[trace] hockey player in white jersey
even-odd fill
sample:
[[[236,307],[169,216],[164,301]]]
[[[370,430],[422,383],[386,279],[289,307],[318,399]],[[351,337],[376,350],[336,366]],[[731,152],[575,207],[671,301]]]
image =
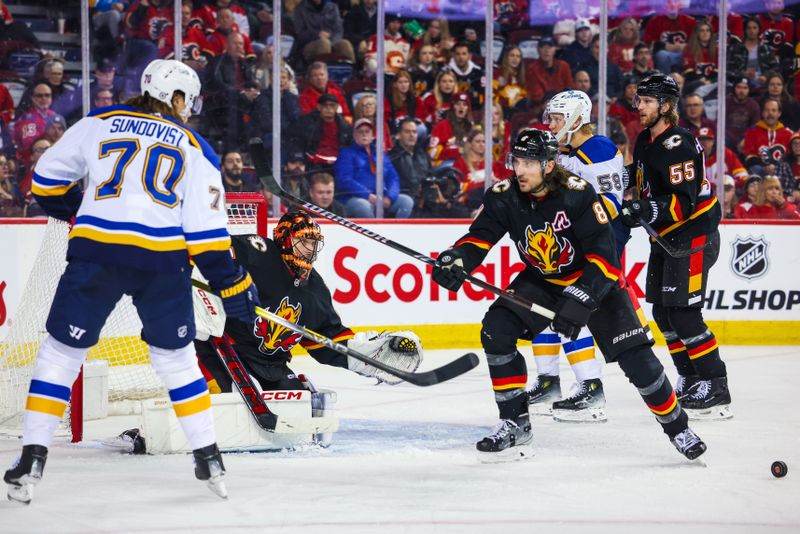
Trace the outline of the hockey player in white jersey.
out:
[[[602,361],[595,357],[594,339],[585,326],[576,340],[570,341],[547,329],[533,340],[533,351],[537,368],[537,380],[529,391],[530,413],[547,415],[551,413],[556,421],[603,422],[607,420],[602,379]],[[617,218],[627,180],[627,176],[622,155],[614,143],[607,137],[594,134],[590,121],[592,104],[586,93],[574,89],[556,94],[547,104],[543,119],[558,140],[560,146],[559,165],[593,185],[611,220],[619,256],[630,236],[630,230]],[[576,382],[568,398],[562,400],[559,372],[559,354],[562,346],[576,378]],[[634,298],[634,307],[642,320],[638,304]]]
[[[141,337],[148,346],[152,366],[166,385],[174,409],[193,452],[196,476],[222,498],[228,497],[223,480],[225,469],[217,446],[207,385],[199,368],[192,342],[195,336],[189,262],[190,257],[222,298],[227,316],[253,323],[258,296],[249,274],[233,265],[218,158],[206,141],[183,124],[198,107],[201,85],[195,71],[177,61],[155,60],[143,71],[140,96],[129,100],[127,104],[98,109],[67,130],[62,138],[40,158],[34,170],[32,191],[41,207],[52,217],[66,221],[74,220],[69,236],[68,265],[59,282],[46,325],[48,335],[39,349],[24,413],[23,453],[5,474],[9,500],[29,504],[34,485],[40,482],[52,437],[70,399],[71,387],[90,348],[98,342],[100,330],[119,299],[125,294],[131,296],[143,325]]]

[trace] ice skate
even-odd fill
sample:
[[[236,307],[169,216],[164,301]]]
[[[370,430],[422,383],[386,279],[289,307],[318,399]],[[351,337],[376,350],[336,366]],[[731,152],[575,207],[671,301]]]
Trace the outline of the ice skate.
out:
[[[560,422],[607,422],[607,416],[605,410],[605,400],[602,383],[598,378],[576,382],[570,397],[552,404],[553,419]]]
[[[193,451],[193,455],[195,464],[195,474],[198,479],[202,481],[206,481],[209,488],[216,495],[223,499],[227,499],[228,495],[226,487],[224,482],[225,470],[221,455],[216,444],[213,444]]]
[[[533,451],[529,444],[532,440],[532,435],[529,415],[525,414],[513,419],[502,419],[494,429],[493,433],[479,441],[476,445],[481,461],[489,463],[524,459],[533,456]]]
[[[690,428],[686,429],[670,439],[672,443],[680,453],[690,460],[695,460],[705,452],[707,448],[705,444]]]
[[[4,480],[8,485],[8,491],[7,496],[10,501],[27,505],[31,502],[35,485],[41,481],[48,451],[46,447],[39,445],[27,445],[23,447],[21,455],[9,470],[5,471]]]
[[[727,383],[727,377],[720,377],[707,380],[700,380],[690,389],[685,397],[681,402],[681,405],[691,420],[723,420],[732,418],[733,414],[730,407],[731,399]]]
[[[681,402],[685,401],[690,389],[700,380],[698,375],[681,375],[679,374],[676,380],[675,387],[676,398]]]
[[[528,397],[529,413],[533,415],[543,415],[550,416],[552,413],[552,403],[562,399],[560,383],[560,377],[547,375],[539,375],[536,381],[531,389],[525,390]]]

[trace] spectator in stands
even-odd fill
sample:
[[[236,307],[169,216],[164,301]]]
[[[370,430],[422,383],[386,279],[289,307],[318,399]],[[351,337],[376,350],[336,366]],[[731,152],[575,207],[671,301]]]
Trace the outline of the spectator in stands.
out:
[[[734,179],[729,175],[725,175],[723,183],[723,217],[727,219],[735,218],[736,207],[739,203]]]
[[[742,189],[739,201],[740,203],[749,202],[751,203],[755,201],[760,187],[761,181],[763,180],[762,176],[755,174],[750,174]]]
[[[120,36],[120,27],[127,2],[114,0],[95,0],[92,13],[92,25],[96,33],[94,37],[105,42],[115,42]]]
[[[10,124],[14,117],[15,106],[13,98],[5,85],[0,84],[0,120],[7,126]]]
[[[455,160],[453,167],[461,172],[465,178],[462,184],[462,190],[465,194],[463,200],[471,211],[471,216],[481,206],[487,179],[485,154],[486,142],[484,131],[481,126],[475,126],[468,134],[460,155]],[[509,171],[505,169],[504,163],[492,162],[490,178],[490,185],[509,176]]]
[[[510,117],[514,110],[525,110],[528,104],[527,97],[525,70],[521,49],[517,46],[512,45],[505,48],[500,59],[500,66],[494,69],[493,83],[497,100],[503,107],[505,118]]]
[[[452,50],[456,43],[455,38],[450,34],[448,21],[443,17],[438,19],[431,19],[428,23],[427,28],[423,36],[412,45],[412,50],[425,45],[433,45],[435,52],[435,62],[441,67],[445,66],[449,60]]]
[[[341,203],[335,199],[335,182],[334,178],[331,174],[324,172],[319,172],[311,175],[309,179],[309,184],[307,197],[310,202],[330,212],[343,217],[349,216]]]
[[[784,0],[764,0],[764,5],[766,12],[762,12],[757,15],[761,26],[762,32],[760,36],[760,40],[768,45],[774,54],[779,58],[787,51],[791,53],[794,47],[795,36],[794,25],[792,18],[784,13]]]
[[[285,163],[282,174],[282,185],[285,190],[294,196],[300,198],[304,198],[308,192],[308,184],[306,168],[306,160],[305,155],[301,152],[292,152],[285,159]]]
[[[561,51],[560,58],[569,64],[573,74],[578,70],[586,70],[590,64],[592,56],[590,48],[592,43],[593,35],[591,24],[588,19],[580,18],[575,23],[575,39],[571,44]]]
[[[534,113],[538,113],[543,107],[545,101],[557,93],[573,87],[574,83],[569,65],[565,62],[555,58],[555,44],[551,36],[544,36],[539,40],[538,45],[539,58],[532,61],[527,67],[526,76],[528,97]]]
[[[792,96],[787,91],[783,76],[779,73],[775,72],[767,73],[766,90],[766,98],[771,98],[778,99],[782,105],[781,121],[791,130],[797,130],[800,126],[800,106]]]
[[[41,53],[42,47],[34,33],[23,22],[15,21],[8,7],[4,2],[0,2],[0,41],[15,41],[21,44],[20,49],[31,48]]]
[[[654,69],[651,52],[649,46],[645,43],[641,42],[634,46],[633,66],[628,74],[634,77],[637,83],[647,77],[658,72]]]
[[[354,125],[353,144],[342,149],[334,167],[339,195],[349,216],[359,218],[374,218],[376,214],[375,207],[378,201],[376,193],[376,150],[374,142],[375,134],[374,124],[369,119],[359,119]],[[383,207],[387,215],[399,218],[408,218],[411,214],[414,204],[411,197],[400,192],[399,177],[387,153],[384,158],[383,173],[384,186]]]
[[[762,150],[762,164],[763,166],[761,171],[763,175],[775,175],[780,181],[784,191],[784,195],[790,198],[794,197],[796,188],[796,182],[787,154],[781,145],[775,145],[767,150]]]
[[[90,79],[90,93],[95,94],[101,89],[107,89],[111,91],[114,99],[118,99],[123,89],[123,78],[116,76],[116,68],[114,62],[110,59],[106,58],[98,61]],[[76,92],[79,96],[81,94],[80,83]]]
[[[800,214],[794,204],[787,201],[783,194],[783,188],[778,178],[768,174],[761,182],[754,201],[740,203],[735,210],[735,217],[743,219],[785,219],[796,220],[800,219]]]
[[[506,155],[510,148],[511,130],[510,122],[506,120],[503,115],[503,109],[499,102],[495,102],[492,107],[492,131],[491,135],[492,145],[493,160],[501,163],[504,167],[506,159]]]
[[[425,117],[425,110],[423,102],[416,94],[410,73],[406,69],[401,69],[395,74],[390,83],[388,89],[387,94],[384,100],[384,112],[385,120],[393,134],[398,131],[399,121],[407,116],[422,121]]]
[[[335,2],[326,2],[322,0],[303,0],[295,9],[292,17],[296,39],[296,45],[307,63],[315,62],[318,55],[334,53],[344,56],[351,62],[355,62],[355,56],[352,44],[344,38],[343,23],[339,9]]]
[[[92,110],[113,105],[116,103],[114,97],[113,93],[110,89],[106,89],[100,88],[93,94],[92,99]]]
[[[58,59],[53,59],[46,62],[44,66],[43,72],[45,80],[50,86],[52,91],[53,97],[51,108],[56,112],[71,120],[75,119],[81,112],[80,99],[73,87],[67,85],[64,81],[64,64],[62,60]]]
[[[754,126],[761,116],[759,104],[750,95],[750,83],[748,77],[740,77],[735,80],[732,93],[726,96],[725,114],[726,144],[736,147],[737,152],[742,152],[746,130]]]
[[[409,68],[417,95],[423,97],[433,90],[439,71],[439,65],[435,60],[435,48],[431,45],[424,45],[415,49],[409,61]]]
[[[193,0],[182,0],[181,15],[181,49],[180,60],[198,72],[202,72],[206,68],[208,61],[207,55],[219,56],[225,50],[218,50],[211,52],[212,47],[218,43],[208,44],[203,28],[196,25],[192,16],[193,6]],[[174,42],[175,36],[174,25],[170,23],[159,42],[159,56],[165,59],[175,59]],[[248,37],[245,33],[245,49],[248,50],[249,43],[247,41]],[[220,35],[219,44],[225,45],[225,38]]]
[[[0,154],[0,217],[19,217],[23,216],[23,209],[19,191],[9,171],[8,160],[5,155]]]
[[[467,94],[470,98],[472,107],[477,109],[482,105],[485,80],[484,70],[472,61],[472,54],[468,45],[462,42],[460,42],[453,47],[453,56],[447,65],[447,69],[454,73],[457,83],[457,92]]]
[[[679,122],[679,126],[686,129],[695,136],[698,136],[698,133],[701,128],[707,128],[712,130],[716,128],[716,123],[705,116],[704,100],[700,95],[692,93],[683,98],[683,109],[684,113]]]
[[[614,32],[608,46],[608,52],[609,60],[618,66],[622,72],[626,73],[632,70],[635,64],[634,60],[636,45],[641,43],[639,35],[640,30],[638,21],[633,17],[627,17],[622,20],[617,28]]]
[[[457,82],[455,74],[448,70],[443,70],[438,75],[432,92],[425,96],[423,101],[427,110],[427,118],[425,122],[429,123],[434,126],[443,119],[445,114],[452,106],[454,98],[457,93]]]
[[[223,185],[226,192],[255,192],[260,189],[246,179],[243,173],[244,165],[242,157],[240,153],[235,151],[229,151],[223,155],[221,172]]]
[[[132,2],[124,14],[123,23],[126,37],[125,44],[124,71],[131,84],[137,86],[142,72],[145,66],[158,57],[158,42],[162,38],[167,26],[172,24],[174,17],[174,7],[172,1],[166,0],[137,0]]]
[[[16,120],[14,130],[14,140],[23,164],[27,166],[31,160],[30,148],[34,140],[45,135],[47,119],[57,114],[50,108],[52,100],[52,90],[48,84],[43,82],[34,85],[32,93],[32,106],[28,111]]]
[[[299,99],[300,109],[302,114],[310,113],[316,109],[318,100],[322,94],[328,94],[332,95],[336,98],[339,105],[337,112],[344,116],[348,121],[352,119],[351,112],[343,93],[340,87],[334,82],[329,79],[327,64],[320,62],[314,62],[309,66],[308,73],[309,86],[301,92]]]
[[[649,20],[644,28],[643,41],[653,47],[655,67],[663,73],[668,74],[675,68],[680,68],[683,61],[683,54],[688,38],[692,33],[697,21],[691,16],[679,13],[683,3],[682,0],[666,0],[665,13],[656,15]]]
[[[357,4],[351,6],[349,10],[344,16],[343,27],[344,37],[350,42],[358,57],[363,57],[367,50],[367,42],[370,36],[374,34],[377,28],[377,0],[362,0]]]
[[[266,90],[258,94],[253,104],[251,118],[247,126],[247,138],[257,137],[261,138],[265,147],[272,147],[273,116],[272,91]],[[280,76],[280,134],[282,139],[287,139],[291,129],[295,127],[300,115],[299,101],[298,96],[291,91],[291,84],[288,69],[282,66]],[[282,151],[288,148],[281,144]]]
[[[596,35],[592,39],[590,47],[590,58],[582,70],[586,70],[590,76],[592,86],[599,88],[600,45],[599,42],[600,36]],[[606,87],[607,95],[612,101],[620,96],[623,91],[623,79],[624,75],[617,65],[608,62],[607,67],[607,85]]]
[[[684,75],[688,80],[703,79],[709,82],[716,80],[718,60],[717,56],[718,44],[718,35],[713,32],[711,24],[706,21],[699,21],[690,36],[683,53],[683,61]]]
[[[255,54],[249,36],[239,25],[233,11],[228,7],[218,8],[216,17],[217,23],[216,30],[209,34],[206,40],[206,46],[205,50],[208,55],[214,57],[218,57],[224,54],[228,46],[230,36],[235,33],[241,36],[242,44],[242,56],[254,60]]]
[[[792,132],[780,122],[782,107],[781,101],[773,98],[769,98],[763,103],[761,113],[762,120],[757,122],[755,126],[746,130],[743,150],[745,157],[744,163],[751,172],[759,173],[762,165],[762,151],[768,151],[775,145],[782,145],[785,154],[789,152],[789,145]]]
[[[417,124],[412,118],[407,117],[399,121],[399,127],[396,137],[396,142],[389,155],[399,177],[400,183],[400,192],[418,201],[422,181],[431,174],[432,168],[431,158],[424,146],[419,142]]]
[[[718,170],[718,166],[716,162],[716,152],[715,131],[707,127],[700,127],[696,135],[703,149],[705,162],[705,179],[713,184],[717,184]],[[725,176],[731,176],[735,179],[737,187],[742,187],[747,179],[748,175],[747,171],[734,152],[729,148],[725,146],[724,171]]]
[[[584,70],[579,70],[575,73],[574,80],[574,88],[578,90],[582,91],[588,95],[588,96],[592,97],[598,92],[593,87],[591,78],[588,72]]]
[[[39,137],[34,140],[30,148],[30,160],[28,164],[24,166],[20,173],[23,177],[19,182],[19,190],[23,200],[24,206],[24,216],[28,217],[47,216],[38,204],[32,194],[31,190],[33,175],[33,171],[38,160],[44,152],[51,147],[51,143],[44,137]]]
[[[250,24],[247,12],[239,4],[242,2],[235,2],[232,0],[213,0],[208,2],[211,13],[217,20],[217,24],[219,24],[219,14],[221,10],[226,9],[230,10],[238,30],[249,36],[251,33]]]
[[[364,118],[369,119],[374,124],[378,123],[377,116],[377,100],[375,94],[370,93],[361,96],[355,106],[353,117],[353,121]],[[384,133],[384,151],[390,151],[393,145],[392,134],[388,124],[384,119],[383,123]]]
[[[434,126],[429,142],[429,153],[436,167],[445,161],[454,160],[459,156],[467,136],[472,129],[473,123],[470,117],[471,113],[470,97],[464,93],[456,93],[452,107],[445,114],[444,119]]]
[[[462,200],[463,196],[462,190],[463,174],[459,170],[449,166],[434,168],[432,175],[423,180],[417,205],[413,216],[417,218],[469,218],[470,210]]]
[[[324,93],[317,100],[317,110],[301,116],[289,133],[289,151],[305,153],[311,163],[324,166],[332,165],[336,160],[341,149],[352,143],[352,129],[338,111],[339,101],[333,94]]]
[[[609,109],[609,115],[618,119],[623,127],[626,135],[629,140],[635,140],[643,129],[639,119],[639,114],[637,106],[634,103],[636,96],[637,86],[639,81],[636,76],[628,74],[623,80],[623,95],[613,103]]]
[[[17,151],[13,141],[13,136],[12,127],[0,119],[0,154],[5,154],[10,162],[15,163]]]
[[[761,28],[758,17],[748,17],[744,24],[744,40],[738,41],[733,39],[728,49],[728,71],[731,76],[737,78],[745,77],[750,80],[752,87],[757,89],[766,86],[766,74],[771,71],[778,71],[778,61],[770,48],[760,40]]]
[[[787,158],[792,174],[794,180],[793,185],[792,197],[795,204],[800,204],[800,132],[796,132],[791,136],[790,152]]]
[[[66,122],[63,116],[56,114],[47,118],[46,122],[45,135],[51,145],[56,143],[63,135],[66,129]]]
[[[401,32],[402,22],[399,16],[394,13],[386,13],[385,20],[385,30],[383,34],[385,61],[384,66],[386,74],[390,76],[397,72],[400,69],[406,68],[411,51],[410,45]],[[366,52],[364,58],[365,72],[371,75],[377,71],[377,42],[378,34],[376,33],[369,38]]]

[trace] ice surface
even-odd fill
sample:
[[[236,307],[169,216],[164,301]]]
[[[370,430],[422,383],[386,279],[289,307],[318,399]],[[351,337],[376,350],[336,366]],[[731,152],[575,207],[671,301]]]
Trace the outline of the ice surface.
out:
[[[194,479],[190,455],[124,456],[90,441],[76,446],[58,441],[51,449],[44,477],[29,508],[0,501],[0,532],[106,533],[273,532],[361,533],[488,532],[661,532],[800,532],[800,411],[792,399],[798,398],[797,378],[800,374],[800,347],[723,347],[734,401],[734,420],[722,422],[700,422],[692,425],[708,444],[707,468],[687,462],[676,452],[615,364],[605,367],[608,424],[567,424],[540,417],[533,418],[535,456],[532,460],[503,464],[480,464],[473,446],[497,421],[485,363],[461,378],[434,387],[380,386],[346,371],[321,366],[307,358],[296,358],[294,370],[309,373],[319,386],[336,390],[342,423],[330,450],[225,455],[229,501],[221,501]],[[88,424],[89,438],[109,437],[133,425],[130,417]],[[19,441],[1,440],[0,465],[4,470],[18,454]],[[428,351],[423,368],[437,367],[463,351]],[[790,471],[784,479],[774,479],[769,466],[776,458],[786,461]],[[572,380],[571,371],[562,364],[562,379],[567,387]],[[664,346],[656,349],[674,379]]]

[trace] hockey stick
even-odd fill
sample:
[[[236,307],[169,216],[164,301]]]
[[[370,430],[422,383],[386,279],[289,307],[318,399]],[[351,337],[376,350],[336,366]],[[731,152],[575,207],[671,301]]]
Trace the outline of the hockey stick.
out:
[[[331,220],[354,231],[433,267],[437,266],[438,262],[429,256],[420,253],[401,244],[382,236],[347,219],[328,211],[323,208],[294,196],[283,189],[277,182],[272,174],[266,161],[263,143],[260,138],[253,138],[250,142],[251,157],[259,179],[266,189],[290,203]],[[476,286],[527,310],[552,320],[555,315],[552,311],[542,306],[529,301],[511,292],[496,287],[465,272],[465,280]]]
[[[673,246],[658,233],[650,224],[639,217],[637,219],[639,223],[653,240],[661,246],[667,254],[674,258],[681,258],[690,256],[704,249],[706,244],[690,249],[680,249]],[[623,214],[630,215],[629,209],[623,208]]]
[[[396,368],[362,354],[342,344],[336,342],[324,336],[262,308],[256,307],[257,315],[276,323],[317,343],[325,346],[339,353],[360,361],[417,386],[429,386],[444,382],[465,373],[478,365],[479,361],[477,356],[473,353],[467,353],[437,369],[421,372],[407,372]],[[208,285],[198,281],[192,280],[194,286],[207,291],[212,291]],[[242,372],[248,381],[252,384],[249,376],[242,368]],[[232,377],[239,388],[239,383]],[[247,393],[242,393],[243,398]]]

